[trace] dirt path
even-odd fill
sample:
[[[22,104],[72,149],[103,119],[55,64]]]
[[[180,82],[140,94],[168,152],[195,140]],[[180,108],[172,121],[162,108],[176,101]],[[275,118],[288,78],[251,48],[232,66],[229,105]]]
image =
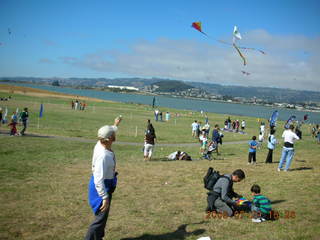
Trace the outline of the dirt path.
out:
[[[94,143],[98,140],[94,139],[90,139],[77,137],[54,136],[42,135],[30,133],[31,134],[25,134],[27,135],[22,137],[48,138],[61,140],[68,141],[73,141],[89,143]],[[195,146],[199,146],[199,143],[156,143],[157,146],[162,146],[166,147],[169,146],[190,147]],[[130,142],[125,142],[117,141],[113,144],[120,145],[140,146],[144,145],[142,144],[144,143]],[[247,140],[241,140],[243,141],[238,141],[224,142],[223,144],[227,145],[232,144],[240,144],[247,143]],[[6,131],[0,130],[0,136],[8,136],[9,138],[9,131]]]

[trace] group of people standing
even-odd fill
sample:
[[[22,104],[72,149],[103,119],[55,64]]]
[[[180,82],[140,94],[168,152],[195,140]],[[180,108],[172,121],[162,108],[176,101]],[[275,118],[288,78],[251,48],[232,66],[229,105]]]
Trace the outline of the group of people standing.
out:
[[[2,108],[0,108],[0,127],[2,123],[3,124],[7,124],[7,122],[10,129],[10,136],[14,136],[25,135],[25,130],[26,132],[29,116],[28,108],[24,108],[24,109],[19,115],[18,111],[20,111],[18,109],[12,113],[11,118],[10,116],[9,122],[6,118],[7,112],[7,108],[5,113],[4,114]],[[20,122],[21,123],[23,127],[19,134],[19,131],[18,133],[17,126]]]
[[[77,99],[76,100],[72,100],[71,103],[71,108],[74,110],[81,110],[81,111],[85,110],[86,106],[87,108],[87,103],[85,101],[81,102]]]
[[[154,112],[154,117],[155,121],[163,121],[163,112],[158,110],[159,109],[155,109]],[[165,121],[169,121],[171,117],[171,116],[170,112],[166,112],[165,115]]]
[[[241,127],[241,131],[244,131],[246,126],[246,124],[245,120],[242,120],[240,124],[240,121],[237,119],[232,121],[230,117],[229,117],[225,120],[224,125],[225,130],[232,130],[236,132],[239,132],[240,127]]]
[[[103,126],[98,131],[98,141],[93,151],[92,164],[92,174],[89,184],[89,199],[90,205],[95,215],[95,219],[89,227],[85,240],[102,239],[105,233],[105,228],[108,217],[112,199],[112,195],[116,188],[117,183],[116,160],[115,155],[112,149],[112,144],[116,139],[116,134],[121,118],[116,118],[113,126]],[[238,169],[230,174],[225,174],[220,176],[208,194],[208,210],[216,210],[220,212],[225,213],[230,217],[234,215],[237,208],[237,199],[243,197],[233,191],[233,183],[241,182],[245,177],[244,170]],[[261,194],[261,188],[255,184],[249,189],[254,197],[250,211],[257,214],[252,221],[257,222],[265,221],[270,215],[271,209],[271,203],[269,199]],[[282,135],[284,139],[284,144],[280,161],[277,171],[282,171],[284,162],[285,164],[284,171],[288,171],[294,154],[294,142],[300,139],[294,131],[294,126],[290,125],[288,129],[285,129]],[[148,120],[144,138],[144,160],[151,160],[156,138],[155,130],[149,118]],[[268,137],[268,147],[269,151],[266,159],[266,163],[272,163],[272,157],[277,141],[275,137],[275,129],[273,126]],[[249,143],[249,162],[256,162],[255,154],[258,144],[255,135]],[[212,136],[211,140],[217,144],[221,141],[221,136],[219,130],[219,126],[216,124],[212,132]],[[188,155],[182,151],[177,151],[171,154],[172,160],[183,160]],[[200,125],[196,120],[192,125],[192,136],[196,136],[198,130]],[[199,136],[208,137],[210,131],[203,127]]]
[[[283,140],[284,138],[284,143],[280,160],[278,167],[278,171],[285,170],[283,171],[289,171],[290,166],[294,155],[294,143],[298,140],[300,140],[300,137],[296,134],[294,125],[290,125],[288,129],[285,129],[282,135]],[[270,128],[270,133],[268,137],[268,153],[266,158],[265,163],[272,163],[273,159],[273,153],[276,147],[277,141],[275,134],[276,131],[275,128]],[[258,146],[259,148],[259,144],[256,140],[256,136],[253,136],[251,140],[249,142],[249,147],[248,164],[256,164],[256,153]],[[285,165],[284,170],[283,168],[284,163]]]

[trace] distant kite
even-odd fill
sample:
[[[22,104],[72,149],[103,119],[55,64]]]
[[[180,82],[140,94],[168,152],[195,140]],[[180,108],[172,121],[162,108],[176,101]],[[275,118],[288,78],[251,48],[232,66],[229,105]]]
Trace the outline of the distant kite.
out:
[[[8,28],[8,34],[11,35],[11,33],[12,33],[10,28]]]
[[[247,76],[251,74],[252,73],[247,72],[242,70],[241,72],[245,75],[247,75]]]

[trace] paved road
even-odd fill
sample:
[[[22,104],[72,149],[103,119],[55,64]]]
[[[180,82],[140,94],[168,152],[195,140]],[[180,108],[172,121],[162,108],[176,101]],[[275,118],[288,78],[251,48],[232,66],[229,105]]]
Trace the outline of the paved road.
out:
[[[30,133],[30,134],[25,135],[29,137],[43,138],[47,138],[63,140],[68,141],[73,141],[89,143],[94,143],[98,141],[95,139],[89,139],[78,137],[73,137],[57,136],[53,136],[34,134]],[[166,147],[167,146],[177,146],[186,147],[199,146],[199,143],[156,143],[156,145],[161,147],[162,146]],[[140,146],[144,145],[141,141],[141,143],[133,142],[125,142],[117,141],[113,144],[121,145]],[[233,144],[243,144],[248,142],[247,140],[243,140],[241,141],[222,142],[226,145]],[[0,130],[0,136],[9,136],[9,132],[7,131]]]

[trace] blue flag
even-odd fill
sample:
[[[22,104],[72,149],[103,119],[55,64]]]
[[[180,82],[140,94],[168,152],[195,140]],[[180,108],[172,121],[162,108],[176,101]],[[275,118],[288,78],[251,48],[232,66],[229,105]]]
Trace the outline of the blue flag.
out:
[[[153,101],[152,106],[154,109],[155,105],[155,101],[156,101],[155,97],[153,97]]]
[[[270,119],[270,127],[275,127],[276,126],[276,122],[278,118],[279,114],[279,113],[276,109],[272,114],[271,118]]]
[[[39,118],[42,118],[44,109],[43,104],[41,104],[40,107]]]
[[[295,122],[296,116],[292,115],[287,121],[284,127],[285,127],[287,130],[292,123],[293,125],[294,120]]]

